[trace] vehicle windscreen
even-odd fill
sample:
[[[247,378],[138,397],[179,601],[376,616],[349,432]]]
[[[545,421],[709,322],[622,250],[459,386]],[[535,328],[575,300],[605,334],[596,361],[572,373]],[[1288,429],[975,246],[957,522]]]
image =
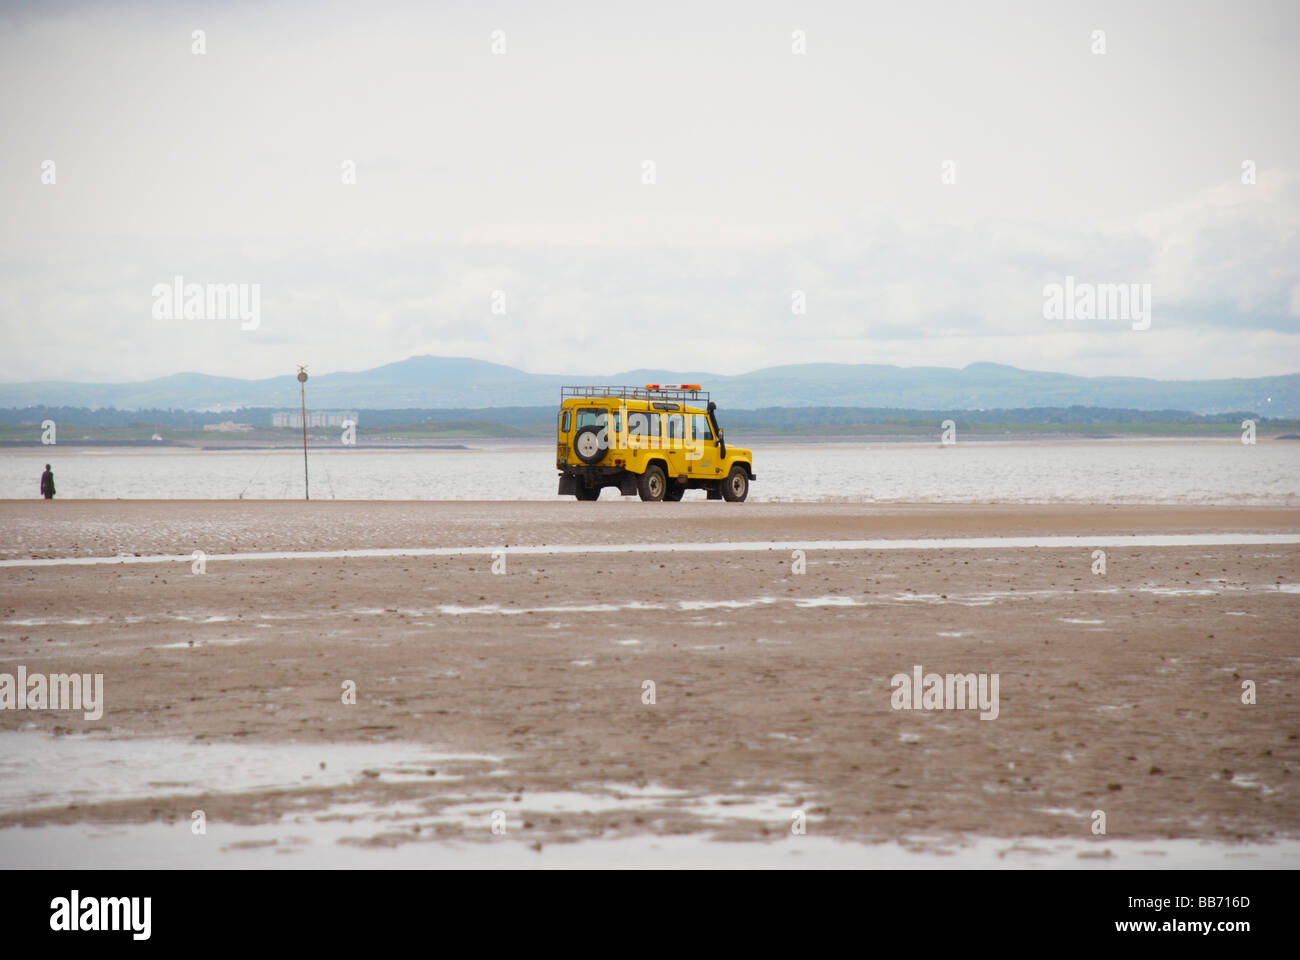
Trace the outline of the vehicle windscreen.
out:
[[[713,439],[711,428],[709,424],[707,416],[702,414],[693,415],[694,435],[695,439],[708,441]]]

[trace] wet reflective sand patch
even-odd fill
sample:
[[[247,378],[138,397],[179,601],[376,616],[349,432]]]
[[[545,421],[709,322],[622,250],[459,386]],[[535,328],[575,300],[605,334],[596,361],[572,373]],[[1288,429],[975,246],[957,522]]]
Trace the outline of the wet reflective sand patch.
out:
[[[0,814],[53,806],[80,805],[161,796],[291,789],[349,784],[362,777],[381,779],[416,774],[445,781],[454,775],[443,768],[435,777],[427,771],[452,763],[488,767],[503,762],[496,756],[440,753],[423,745],[395,743],[304,744],[208,743],[158,739],[110,739],[98,736],[53,736],[32,732],[0,732]]]

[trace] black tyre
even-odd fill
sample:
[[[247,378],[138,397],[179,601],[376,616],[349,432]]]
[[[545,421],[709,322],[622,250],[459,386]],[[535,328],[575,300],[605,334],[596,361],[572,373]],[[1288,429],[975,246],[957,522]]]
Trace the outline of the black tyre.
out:
[[[647,469],[638,479],[638,493],[642,501],[663,501],[667,491],[667,483],[664,471],[658,465],[652,464]]]
[[[575,433],[573,441],[573,450],[582,461],[588,464],[598,463],[605,455],[607,451],[607,444],[602,441],[601,433],[602,429],[595,425],[588,425],[581,428]]]
[[[598,486],[589,486],[581,482],[577,484],[575,495],[578,501],[594,501],[598,500],[602,488]]]
[[[664,499],[670,502],[676,502],[681,501],[686,491],[686,487],[676,484],[669,484]]]
[[[730,502],[742,502],[747,498],[749,483],[748,474],[744,467],[739,464],[735,464],[721,486],[721,492],[724,499]]]

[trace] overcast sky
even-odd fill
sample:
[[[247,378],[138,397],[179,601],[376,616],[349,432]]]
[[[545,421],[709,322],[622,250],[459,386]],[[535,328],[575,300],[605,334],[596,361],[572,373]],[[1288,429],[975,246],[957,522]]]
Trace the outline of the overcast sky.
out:
[[[470,356],[538,372],[607,374],[647,366],[735,373],[780,363],[823,361],[955,366],[982,360],[1081,374],[1193,378],[1300,373],[1300,3],[1273,3],[656,3],[55,3],[0,12],[0,379],[133,380],[190,370],[237,377],[363,369],[418,354]],[[1044,320],[1042,287],[1070,275],[1080,282],[1152,284],[1151,329],[1136,331],[1124,320]],[[188,282],[260,284],[260,327],[243,331],[237,319],[155,319],[152,288],[179,275]],[[794,290],[806,297],[806,314],[791,312]],[[343,184],[343,163],[355,163],[355,184]],[[193,53],[195,29],[204,31],[205,53]]]

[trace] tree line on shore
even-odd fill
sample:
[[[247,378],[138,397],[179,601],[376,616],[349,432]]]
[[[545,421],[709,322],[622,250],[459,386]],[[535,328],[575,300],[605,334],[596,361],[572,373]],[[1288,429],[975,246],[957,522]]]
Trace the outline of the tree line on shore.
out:
[[[1300,430],[1300,420],[1269,418],[1251,410],[1204,414],[1175,410],[1147,410],[1078,406],[976,410],[906,409],[870,407],[806,407],[772,407],[748,410],[719,408],[719,415],[724,427],[752,432],[811,433],[867,428],[881,433],[929,430],[945,419],[953,419],[959,428],[1032,432],[1079,432],[1083,428],[1129,427],[1140,433],[1164,426],[1177,433],[1221,433],[1238,428],[1244,419],[1254,419],[1262,430]],[[66,407],[0,408],[0,425],[7,427],[36,427],[50,419],[63,428],[84,429],[201,431],[204,425],[230,420],[253,425],[260,434],[294,432],[294,428],[272,428],[271,417],[280,408],[258,407],[216,411]],[[365,434],[391,430],[430,435],[441,433],[492,436],[547,436],[554,430],[555,410],[549,407],[365,409],[358,411],[358,433]],[[3,431],[12,438],[14,429]]]

